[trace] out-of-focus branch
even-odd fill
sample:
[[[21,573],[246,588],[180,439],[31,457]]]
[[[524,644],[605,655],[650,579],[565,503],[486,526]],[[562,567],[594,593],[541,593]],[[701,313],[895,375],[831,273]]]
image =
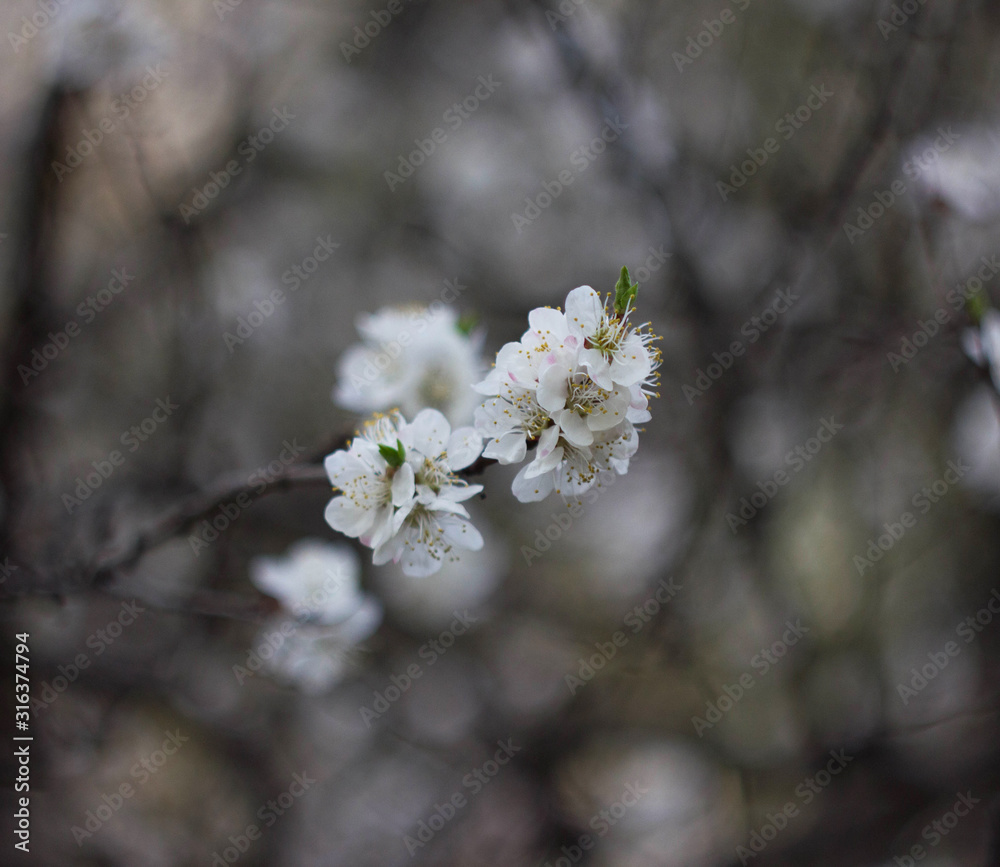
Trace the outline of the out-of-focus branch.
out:
[[[0,550],[11,553],[14,548],[13,516],[19,496],[21,463],[13,453],[23,421],[23,390],[17,369],[19,361],[33,347],[44,342],[50,313],[47,307],[45,286],[46,264],[50,257],[47,247],[54,204],[53,176],[50,167],[59,146],[65,106],[70,94],[57,82],[50,87],[39,107],[34,133],[23,142],[24,170],[21,187],[14,197],[17,203],[12,210],[20,217],[14,232],[13,244],[15,251],[10,283],[13,293],[8,312],[6,352],[0,371],[0,482],[6,502],[0,521]]]
[[[329,480],[323,466],[293,464],[272,479],[264,490],[259,490],[259,483],[249,484],[245,473],[228,475],[218,480],[206,489],[198,491],[180,500],[168,509],[148,528],[141,532],[130,541],[99,553],[90,571],[90,583],[100,586],[112,581],[118,572],[134,567],[145,554],[186,531],[224,504],[242,496],[257,498],[266,494],[289,490],[306,485],[329,485]]]
[[[120,573],[136,567],[145,555],[187,531],[220,507],[241,497],[255,500],[264,495],[315,486],[330,486],[330,480],[320,460],[331,451],[345,447],[347,438],[337,437],[326,447],[315,454],[310,460],[291,465],[271,478],[263,490],[258,482],[249,482],[247,474],[242,472],[226,474],[208,486],[183,497],[167,508],[149,525],[131,538],[100,551],[91,563],[72,571],[71,579],[57,585],[58,592],[84,591],[92,587],[107,589]],[[481,457],[472,464],[456,474],[465,477],[478,476],[498,461]],[[236,616],[227,607],[207,602],[199,608],[184,608],[199,613],[215,613],[221,616]],[[20,592],[28,593],[33,589],[53,592],[52,586],[21,586]],[[36,574],[29,569],[29,575]]]

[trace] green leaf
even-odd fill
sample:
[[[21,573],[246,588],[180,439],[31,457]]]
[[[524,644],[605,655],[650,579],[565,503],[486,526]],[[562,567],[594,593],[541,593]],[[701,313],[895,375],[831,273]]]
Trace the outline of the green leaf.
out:
[[[379,451],[382,456],[390,466],[395,468],[401,466],[405,460],[405,450],[400,440],[397,438],[396,448],[382,444],[378,445]]]
[[[621,274],[615,288],[615,299],[614,308],[616,313],[623,313],[631,301],[633,304],[637,295],[638,285],[632,283],[627,267],[623,266],[621,270]]]
[[[977,293],[966,300],[966,306],[968,311],[974,322],[978,324],[981,320],[988,307],[986,299],[982,293]]]
[[[478,324],[478,316],[472,312],[465,312],[459,319],[456,326],[458,331],[465,336],[469,336]]]

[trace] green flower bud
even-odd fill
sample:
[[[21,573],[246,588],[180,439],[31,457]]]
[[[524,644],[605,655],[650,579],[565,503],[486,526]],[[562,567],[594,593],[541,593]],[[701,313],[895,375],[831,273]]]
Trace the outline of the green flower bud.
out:
[[[623,266],[621,270],[621,275],[615,287],[615,297],[614,308],[616,313],[624,313],[630,302],[634,302],[637,294],[638,284],[632,284],[630,276],[627,267]]]

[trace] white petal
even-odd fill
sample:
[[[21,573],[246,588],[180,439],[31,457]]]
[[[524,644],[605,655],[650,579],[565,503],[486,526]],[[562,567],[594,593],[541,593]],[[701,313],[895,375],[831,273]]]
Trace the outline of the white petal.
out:
[[[483,485],[478,484],[464,485],[455,485],[453,484],[442,487],[438,494],[438,499],[441,500],[456,503],[467,500],[479,493],[483,490]]]
[[[540,375],[537,393],[538,404],[544,409],[550,412],[561,410],[565,405],[569,390],[569,371],[557,362],[547,367]]]
[[[447,446],[447,462],[450,469],[454,471],[466,468],[476,461],[481,454],[483,446],[482,437],[477,430],[471,427],[463,427],[454,431],[448,441]]]
[[[481,406],[477,408],[474,415],[476,430],[484,437],[498,437],[503,434],[518,426],[520,418],[520,412],[507,401],[498,397],[494,397],[483,402]]]
[[[439,522],[443,532],[443,539],[451,545],[473,551],[481,550],[484,543],[482,535],[468,520],[444,515]]]
[[[391,484],[392,504],[397,507],[402,506],[412,500],[415,490],[415,475],[412,466],[408,463],[403,463],[396,471]]]
[[[614,385],[611,374],[611,364],[598,349],[582,349],[579,355],[579,365],[585,367],[591,379],[601,388],[607,390],[612,390]]]
[[[564,447],[560,446],[550,451],[544,458],[540,455],[525,468],[525,479],[532,479],[545,473],[550,473],[561,463],[564,453]]]
[[[338,496],[330,501],[325,510],[325,518],[328,524],[335,530],[351,537],[359,537],[369,530],[374,520],[374,514],[372,510],[359,508],[346,496]]]
[[[651,361],[649,352],[638,335],[632,333],[626,339],[615,354],[611,364],[611,378],[617,383],[627,387],[642,381],[649,376],[651,369]]]
[[[594,442],[594,435],[587,420],[571,409],[564,409],[555,416],[558,425],[567,441],[576,446],[587,446]]]
[[[373,556],[373,564],[377,566],[386,564],[391,561],[397,562],[402,552],[403,542],[401,535],[397,534],[388,539],[379,546],[374,549]]]
[[[558,340],[567,334],[566,320],[563,313],[552,308],[544,307],[532,309],[529,314],[529,325],[532,331],[544,338],[551,336]]]
[[[523,432],[511,431],[494,440],[488,442],[483,452],[484,457],[498,460],[502,464],[518,463],[523,460],[526,454],[526,436]]]
[[[341,488],[353,481],[360,476],[368,473],[371,469],[355,455],[348,451],[339,450],[324,458],[324,466],[328,476],[333,484]]]
[[[489,396],[497,396],[500,392],[501,371],[494,367],[487,375],[485,379],[473,385],[473,388],[477,393]]]
[[[571,291],[566,298],[566,322],[570,331],[585,337],[590,334],[594,333],[604,314],[604,307],[597,292],[589,286],[581,286]]]
[[[414,577],[427,577],[440,570],[442,563],[441,559],[434,557],[427,545],[419,541],[415,532],[405,540],[398,559],[404,574]]]
[[[547,428],[542,432],[539,438],[536,453],[537,458],[546,458],[557,448],[560,431],[559,426],[555,425]]]
[[[594,408],[593,412],[587,417],[587,425],[591,431],[601,431],[610,429],[621,423],[625,419],[631,400],[631,395],[629,390],[619,386],[612,393],[602,404]]]
[[[469,514],[465,507],[451,499],[431,496],[426,503],[426,507],[428,511],[436,513],[446,513],[459,516],[465,518],[470,518]]]
[[[449,423],[442,413],[434,409],[423,409],[408,426],[412,446],[426,457],[436,457],[443,453],[451,432]]]
[[[391,503],[377,508],[368,537],[361,537],[362,543],[374,548],[378,547],[395,534],[394,520],[395,511]]]
[[[518,473],[512,484],[512,491],[517,500],[521,502],[535,502],[545,499],[552,491],[554,486],[553,477],[551,473],[532,479],[526,479],[526,473],[530,463]]]

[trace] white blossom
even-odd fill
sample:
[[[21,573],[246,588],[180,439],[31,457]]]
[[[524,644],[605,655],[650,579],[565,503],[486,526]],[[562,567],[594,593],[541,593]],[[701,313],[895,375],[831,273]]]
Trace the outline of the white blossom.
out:
[[[349,546],[310,539],[306,539],[292,545],[284,557],[255,557],[249,567],[251,580],[258,589],[278,600],[285,609],[300,619],[328,625],[340,624],[346,627],[352,619],[365,624],[377,623],[377,602],[359,594],[358,585],[360,566],[356,553]],[[369,629],[365,626],[358,631],[365,632]]]
[[[271,653],[264,661],[264,669],[277,679],[310,694],[318,694],[326,691],[343,679],[350,670],[352,645],[345,642],[342,634],[334,627],[305,623],[296,623],[290,628],[288,618],[274,617],[265,622],[260,632],[256,646],[260,655],[263,647],[272,647]],[[282,629],[290,634],[283,634]]]
[[[333,393],[334,401],[349,410],[366,413],[399,408],[405,417],[412,417],[425,407],[439,410],[455,425],[470,425],[477,400],[471,386],[482,377],[485,366],[481,353],[481,334],[469,335],[460,330],[456,311],[446,307],[438,309],[416,306],[384,309],[375,314],[360,317],[357,326],[364,342],[345,351],[339,365],[339,381]]]
[[[648,397],[658,376],[659,352],[650,346],[657,338],[644,326],[630,325],[631,301],[611,313],[591,286],[574,289],[567,298],[565,313],[553,308],[538,308],[529,313],[529,328],[518,342],[506,344],[499,352],[492,372],[474,388],[488,397],[476,413],[476,427],[487,440],[483,455],[504,464],[519,463],[526,458],[529,443],[536,446],[532,461],[519,471],[511,489],[521,502],[541,500],[554,490],[566,499],[576,497],[597,484],[609,472],[624,474],[639,444],[635,424],[650,420]]]
[[[620,314],[608,315],[606,304],[590,286],[582,286],[571,291],[566,300],[566,320],[569,331],[584,342],[579,355],[579,363],[586,368],[592,380],[601,388],[609,390],[616,384],[629,387],[645,382],[650,376],[655,366],[654,355],[649,346],[654,336],[642,326],[635,328],[627,321],[635,309],[630,305]]]
[[[308,692],[321,692],[336,683],[348,669],[349,654],[354,647],[375,632],[382,619],[382,607],[374,598],[363,593],[359,586],[360,566],[356,554],[348,547],[315,540],[304,540],[293,545],[284,557],[256,557],[249,565],[251,580],[258,589],[280,601],[284,614],[269,619],[259,634],[258,647],[271,647],[265,663],[272,674]]]
[[[461,503],[483,490],[481,485],[470,485],[455,474],[478,459],[483,444],[477,431],[470,427],[452,430],[447,418],[435,409],[424,409],[409,424],[398,410],[373,418],[347,448],[326,457],[325,466],[333,485],[343,493],[329,502],[325,518],[335,530],[356,538],[374,551],[373,562],[378,566],[390,561],[400,563],[405,573],[419,577],[435,573],[446,559],[457,559],[455,549],[479,550],[484,542]]]

